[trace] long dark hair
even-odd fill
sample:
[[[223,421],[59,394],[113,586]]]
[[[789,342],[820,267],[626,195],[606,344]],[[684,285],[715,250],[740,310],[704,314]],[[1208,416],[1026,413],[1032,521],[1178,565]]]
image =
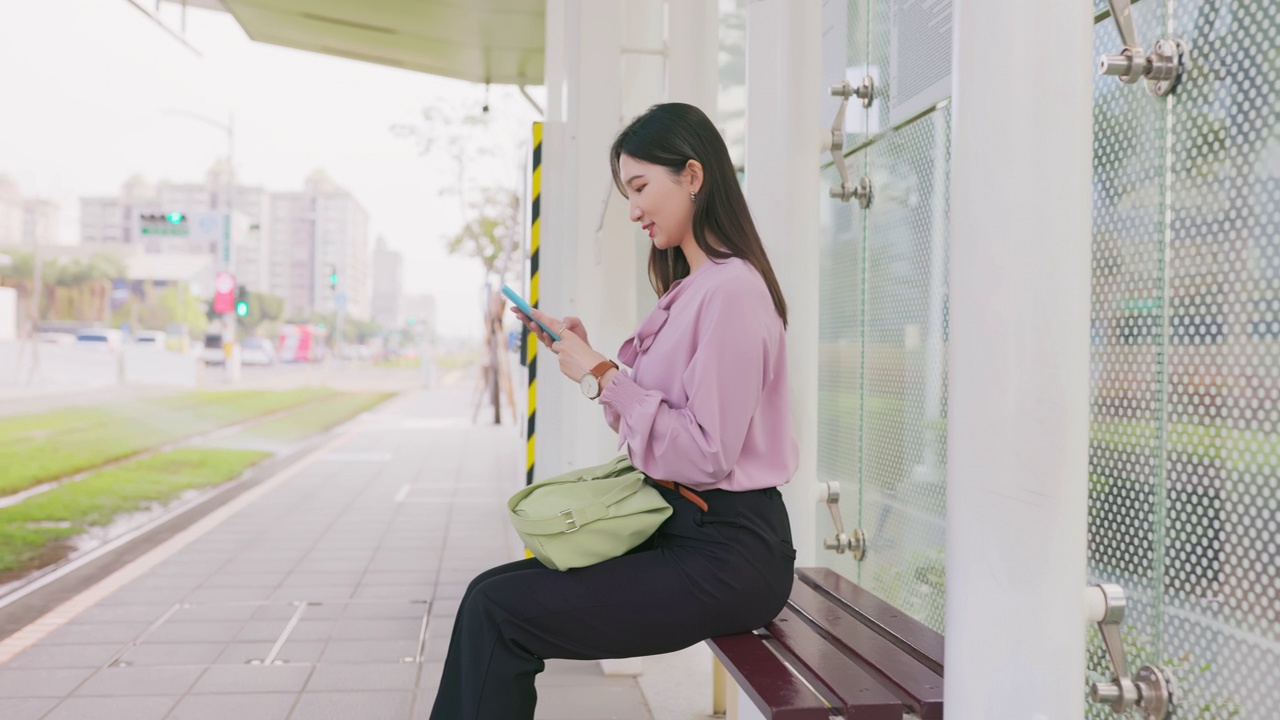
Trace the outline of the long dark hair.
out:
[[[703,166],[704,181],[694,203],[692,229],[697,246],[713,261],[739,256],[754,266],[766,283],[775,307],[785,326],[787,322],[786,304],[741,190],[725,143],[710,119],[697,106],[681,103],[667,103],[653,106],[619,133],[611,148],[611,164],[614,181],[623,196],[628,196],[619,165],[621,154],[662,167],[677,176],[685,170],[690,160],[695,160]],[[664,295],[674,282],[690,275],[690,266],[680,247],[661,250],[651,245],[649,259],[649,275],[651,284],[659,296]],[[707,239],[708,230],[724,245],[723,249],[713,246]]]

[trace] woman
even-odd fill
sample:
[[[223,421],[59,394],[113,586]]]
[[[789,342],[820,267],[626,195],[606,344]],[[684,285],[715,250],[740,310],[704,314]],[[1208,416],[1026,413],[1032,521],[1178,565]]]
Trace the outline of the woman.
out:
[[[467,589],[457,615],[432,720],[521,720],[534,717],[536,676],[548,658],[599,659],[670,653],[711,637],[753,630],[773,620],[789,596],[795,555],[786,510],[777,487],[790,481],[799,455],[791,427],[785,344],[786,306],[735,176],[727,148],[711,121],[695,106],[674,103],[654,106],[620,133],[610,152],[615,183],[630,202],[630,215],[652,238],[648,274],[661,301],[618,352],[629,373],[591,347],[586,330],[577,318],[559,319],[535,310],[536,318],[561,335],[557,343],[530,318],[513,309],[527,326],[558,355],[560,370],[603,406],[605,419],[627,446],[631,462],[656,483],[675,511],[648,541],[622,557],[561,573],[530,559],[499,566],[478,576]]]

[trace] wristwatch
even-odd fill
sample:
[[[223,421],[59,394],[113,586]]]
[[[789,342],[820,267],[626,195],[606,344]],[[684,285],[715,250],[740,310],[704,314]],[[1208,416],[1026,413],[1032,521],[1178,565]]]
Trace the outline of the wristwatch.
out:
[[[588,399],[595,400],[601,395],[602,389],[601,383],[604,375],[611,369],[619,369],[617,363],[611,360],[605,360],[597,365],[588,373],[583,376],[580,381],[580,387],[583,393]]]

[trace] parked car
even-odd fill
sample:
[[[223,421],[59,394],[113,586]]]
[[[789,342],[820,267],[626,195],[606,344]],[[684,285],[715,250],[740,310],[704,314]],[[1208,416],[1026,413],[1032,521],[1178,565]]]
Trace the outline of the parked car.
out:
[[[161,351],[167,350],[167,333],[160,331],[139,331],[134,338],[134,345],[139,347]]]
[[[201,360],[206,364],[223,364],[225,361],[225,353],[223,347],[223,341],[221,333],[207,333],[204,339],[204,343],[200,353]]]
[[[74,345],[77,339],[76,334],[72,332],[56,331],[41,331],[36,334],[36,339],[42,343],[62,345]]]
[[[121,331],[114,329],[96,328],[92,329],[84,329],[77,331],[75,346],[87,348],[103,352],[114,353],[121,349],[123,342],[123,335]]]
[[[241,339],[241,363],[245,365],[266,366],[273,365],[276,361],[276,355],[272,344],[265,338],[249,336]]]

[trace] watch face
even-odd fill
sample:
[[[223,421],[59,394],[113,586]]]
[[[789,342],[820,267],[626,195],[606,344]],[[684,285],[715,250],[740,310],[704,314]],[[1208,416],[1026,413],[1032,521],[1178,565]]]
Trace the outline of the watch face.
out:
[[[599,379],[589,373],[581,379],[580,386],[583,393],[590,399],[595,399],[600,393]]]

